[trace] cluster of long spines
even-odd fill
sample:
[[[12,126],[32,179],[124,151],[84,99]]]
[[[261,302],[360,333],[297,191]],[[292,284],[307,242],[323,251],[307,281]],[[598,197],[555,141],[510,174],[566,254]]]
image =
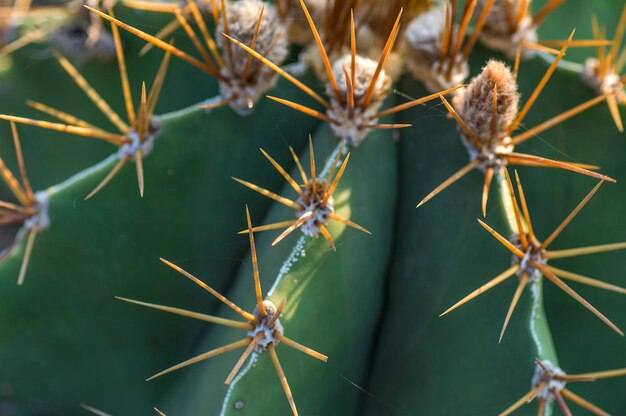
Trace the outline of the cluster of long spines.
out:
[[[298,183],[283,167],[261,148],[261,151],[265,157],[298,195],[298,200],[289,199],[244,180],[233,178],[237,182],[261,194],[295,210],[297,219],[284,221],[255,227],[251,231],[258,232],[286,228],[273,242],[272,245],[276,245],[286,237],[316,216],[315,210],[325,211],[324,216],[327,222],[333,221],[338,222],[366,233],[371,234],[368,230],[344,217],[337,215],[331,205],[333,195],[345,171],[350,157],[349,152],[337,170],[342,152],[342,148],[339,149],[326,179],[320,178],[317,173],[313,146],[311,138],[309,138],[310,166],[310,178],[306,173],[300,160],[292,148],[290,150],[292,157],[300,175],[302,183]],[[336,251],[335,243],[325,223],[314,223],[318,230],[328,242],[332,249]],[[315,203],[315,208],[305,209],[304,204],[312,204]],[[239,233],[248,233],[250,230],[244,230]]]
[[[626,73],[623,73],[626,62],[626,47],[622,48],[626,26],[626,5],[625,5],[614,33],[612,41],[607,45],[601,44],[606,34],[606,29],[600,26],[596,17],[592,16],[592,24],[593,36],[596,48],[596,57],[588,59],[582,72],[582,76],[583,80],[595,89],[598,94],[605,94],[608,90],[613,89],[617,90],[615,95],[608,97],[607,102],[608,108],[616,126],[620,132],[624,132],[624,127],[619,108],[619,104],[626,104]]]
[[[237,112],[246,113],[252,109],[260,95],[271,88],[275,79],[271,72],[267,72],[260,66],[255,68],[251,58],[236,51],[231,43],[220,38],[215,40],[210,33],[195,0],[189,0],[187,8],[173,7],[165,8],[175,15],[178,23],[203,59],[198,59],[178,48],[163,41],[160,37],[151,35],[95,9],[89,9],[103,18],[137,36],[152,45],[162,49],[203,71],[219,81],[223,99],[203,107],[209,109],[229,105]],[[287,57],[287,47],[284,32],[273,7],[258,0],[247,0],[231,4],[225,0],[220,0],[218,8],[217,0],[213,0],[211,17],[215,26],[226,36],[241,36],[250,41],[250,46],[258,48],[281,63]],[[186,14],[191,15],[202,36],[198,36],[187,19]],[[252,91],[251,96],[240,96],[248,91]],[[229,11],[235,12],[235,16],[229,16]]]
[[[20,238],[9,247],[0,252],[0,260],[10,253],[12,248],[20,244],[23,238],[26,237],[26,244],[22,261],[17,281],[18,285],[22,285],[25,279],[35,241],[36,236],[45,225],[41,223],[42,219],[37,217],[41,215],[47,215],[47,213],[38,212],[37,206],[39,203],[29,181],[18,132],[15,123],[11,121],[11,127],[13,140],[19,172],[19,179],[10,171],[0,157],[0,177],[18,202],[18,204],[4,201],[0,201],[0,225],[4,225],[14,223],[21,223],[25,229]],[[30,227],[25,227],[27,220],[36,219]]]
[[[562,387],[558,388],[552,387],[548,392],[557,403],[564,415],[573,415],[567,404],[565,399],[598,416],[608,416],[609,414],[594,404],[573,392],[564,386],[568,383],[583,382],[593,382],[597,380],[618,377],[626,376],[626,368],[620,369],[580,374],[566,374],[557,367],[552,369],[547,366],[554,367],[553,364],[536,359],[536,374],[540,374],[546,379],[533,386],[530,391],[523,396],[504,411],[499,414],[499,416],[507,416],[513,413],[524,405],[530,403],[539,397],[538,415],[543,416],[550,397],[542,397],[542,391],[548,389],[550,380],[558,381]]]
[[[474,169],[481,167],[485,172],[482,203],[483,215],[486,215],[487,203],[492,176],[504,166],[513,165],[559,168],[603,180],[616,182],[611,178],[596,172],[597,166],[555,160],[513,151],[514,147],[604,101],[616,92],[613,92],[593,98],[515,136],[512,135],[519,127],[533,105],[537,100],[565,53],[574,34],[573,30],[569,38],[520,110],[518,112],[516,95],[517,69],[512,74],[505,65],[497,61],[490,61],[479,75],[472,80],[467,88],[455,97],[454,103],[458,110],[441,95],[441,99],[448,111],[458,124],[470,150],[471,161],[443,182],[417,204],[418,208]],[[498,90],[504,94],[498,100]]]
[[[123,120],[66,58],[58,53],[54,54],[61,66],[98,109],[114,125],[118,132],[112,133],[91,124],[72,115],[38,102],[28,101],[32,107],[61,121],[61,123],[4,115],[0,115],[0,119],[26,124],[48,129],[106,141],[120,148],[133,145],[136,147],[133,151],[122,154],[118,162],[113,168],[85,199],[91,198],[107,185],[126,163],[133,158],[135,162],[139,192],[142,197],[144,192],[143,154],[142,145],[153,139],[153,115],[166,74],[171,54],[166,53],[158,70],[149,93],[146,92],[145,81],[142,85],[141,96],[139,107],[135,108],[130,87],[124,54],[119,32],[116,26],[112,24],[112,33],[116,48],[116,55],[120,73],[121,83],[128,123]]]
[[[526,256],[529,248],[536,249],[541,260],[530,259],[529,266],[540,272],[549,280],[588,309],[618,334],[623,335],[622,331],[600,312],[566,284],[562,279],[571,280],[576,282],[617,292],[626,295],[626,289],[548,266],[546,263],[549,258],[562,258],[586,254],[591,254],[615,250],[626,249],[626,243],[621,243],[561,251],[552,252],[547,250],[552,243],[590,200],[600,187],[604,181],[599,182],[579,204],[543,242],[539,242],[532,228],[532,224],[521,183],[516,173],[517,186],[522,206],[519,207],[511,181],[508,175],[508,171],[504,170],[517,227],[515,235],[520,238],[520,246],[504,237],[488,225],[479,219],[479,223],[517,258],[519,262],[510,267],[490,281],[461,300],[444,312],[441,316],[450,312],[503,282],[517,273],[520,277],[520,281],[512,301],[500,336],[501,340],[523,289],[529,281],[531,272],[521,268],[521,262]]]
[[[328,87],[331,103],[330,103],[276,64],[260,53],[239,41],[225,34],[227,38],[257,59],[275,71],[323,106],[327,110],[326,114],[309,107],[285,99],[269,96],[268,98],[308,115],[328,123],[335,127],[340,124],[338,120],[333,118],[331,114],[339,112],[353,116],[355,103],[354,90],[355,79],[353,78],[356,64],[356,32],[354,20],[354,16],[351,17],[351,59],[349,70],[343,74],[347,85],[343,89],[346,94],[342,94],[326,49],[315,24],[303,0],[299,0],[319,51],[329,82]],[[360,104],[360,111],[365,112],[370,108],[381,104],[384,97],[381,91],[377,92],[378,82],[383,73],[385,64],[396,42],[403,10],[400,10],[378,61],[376,68],[367,85],[366,92]],[[406,124],[380,124],[376,121],[381,117],[399,112],[435,99],[440,95],[433,94],[380,112],[373,111],[366,122],[358,127],[366,130],[373,129],[385,129],[410,127]],[[461,87],[456,86],[440,92],[443,94],[447,94]],[[358,140],[348,141],[358,145]],[[339,136],[346,141],[346,137]]]
[[[466,1],[458,17],[457,12],[460,3],[456,0],[447,0],[444,7],[437,7],[416,17],[410,24],[405,34],[405,54],[409,69],[416,78],[424,83],[429,90],[435,91],[464,81],[469,72],[467,61],[480,35],[482,29],[490,12],[494,0],[490,0],[476,16],[476,22],[466,43],[464,44],[469,28],[470,21],[475,14],[477,0]]]
[[[263,299],[253,228],[249,211],[246,205],[247,232],[249,240],[253,270],[254,289],[256,301],[256,307],[254,313],[247,312],[193,275],[171,262],[161,259],[163,263],[189,279],[215,297],[243,318],[245,321],[227,319],[173,307],[150,303],[120,297],[116,297],[124,301],[146,307],[190,318],[246,331],[246,337],[240,340],[204,353],[168,368],[150,377],[146,381],[152,380],[174,371],[222,354],[245,347],[244,351],[225,380],[225,385],[229,386],[243,365],[265,336],[265,331],[258,331],[255,335],[251,334],[257,325],[264,325],[273,331],[272,336],[264,350],[268,351],[288,400],[294,416],[298,413],[292,393],[275,350],[275,344],[281,343],[326,363],[328,357],[298,343],[285,336],[278,320],[285,306],[284,298],[277,308],[270,302]]]

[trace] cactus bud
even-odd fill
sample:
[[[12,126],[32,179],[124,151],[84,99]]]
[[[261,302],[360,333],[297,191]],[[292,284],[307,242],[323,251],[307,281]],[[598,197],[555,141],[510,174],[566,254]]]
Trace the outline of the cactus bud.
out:
[[[281,36],[284,28],[273,5],[265,3],[259,0],[243,0],[236,2],[226,3],[226,19],[228,23],[228,31],[224,26],[223,18],[219,20],[216,31],[216,38],[226,64],[221,70],[221,75],[226,79],[220,82],[220,91],[223,98],[230,100],[230,106],[236,111],[242,114],[248,114],[256,102],[269,90],[274,87],[277,79],[273,71],[254,59],[243,49],[234,47],[230,41],[220,34],[229,32],[232,37],[247,45],[252,45],[256,32],[261,13],[263,13],[254,49],[279,66],[283,63],[288,53],[288,47],[287,40]]]
[[[346,102],[337,102],[331,83],[326,84],[327,94],[331,97],[331,107],[327,113],[330,118],[336,122],[330,125],[336,135],[352,145],[359,145],[370,129],[366,126],[375,124],[377,120],[372,118],[377,112],[389,92],[392,81],[391,77],[383,69],[376,80],[370,100],[367,106],[363,107],[366,95],[375,74],[378,63],[373,60],[356,55],[355,60],[355,73],[352,82],[354,101],[354,108],[350,109]],[[342,97],[347,97],[348,91],[345,68],[349,73],[351,65],[351,55],[347,54],[333,63],[333,74]]]
[[[452,34],[458,30],[457,26],[452,27],[446,19],[446,13],[444,7],[436,7],[429,11],[421,14],[411,21],[405,33],[405,49],[408,68],[414,77],[424,83],[429,91],[433,92],[450,88],[456,85],[462,84],[469,74],[469,69],[467,61],[461,52],[461,47],[454,51],[449,42],[444,51],[443,41],[445,33]]]
[[[462,93],[455,99],[455,106],[457,111],[471,130],[483,143],[487,144],[493,141],[502,141],[508,134],[508,128],[517,116],[519,100],[518,86],[515,78],[508,66],[501,62],[494,60],[490,60],[483,69],[480,74],[473,79]],[[493,96],[495,88],[496,94],[495,131],[492,131],[492,120],[494,115]]]
[[[621,103],[626,103],[626,91],[624,91],[625,86],[620,77],[613,66],[603,66],[597,58],[588,58],[585,62],[581,75],[583,81],[589,85],[597,94],[602,95],[617,91],[616,96]]]
[[[536,30],[536,25],[530,13],[530,2],[523,2],[520,0],[495,0],[487,18],[480,37],[481,41],[485,46],[503,53],[511,59],[515,56],[519,44],[525,41],[533,43],[537,42],[538,38]],[[489,0],[478,0],[476,9],[479,14],[486,6]],[[522,55],[525,59],[529,57],[535,52],[526,48],[522,48]],[[527,9],[521,10],[522,7]]]

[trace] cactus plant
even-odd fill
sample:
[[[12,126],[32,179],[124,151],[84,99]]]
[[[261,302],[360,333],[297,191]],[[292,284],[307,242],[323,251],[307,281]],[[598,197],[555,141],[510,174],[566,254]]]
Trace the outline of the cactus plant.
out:
[[[626,386],[623,330],[626,301],[621,267],[626,230],[620,211],[626,147],[619,105],[623,104],[625,51],[620,47],[626,24],[626,7],[618,2],[481,0],[447,1],[184,0],[159,2],[130,0],[120,3],[87,1],[69,5],[19,1],[2,9],[4,45],[0,62],[0,138],[0,174],[6,186],[0,190],[0,322],[0,415],[100,414],[237,415],[569,414],[580,409],[595,414],[624,414],[626,402],[620,393]],[[62,37],[78,24],[83,29],[75,38]],[[235,305],[257,305],[247,312]]]

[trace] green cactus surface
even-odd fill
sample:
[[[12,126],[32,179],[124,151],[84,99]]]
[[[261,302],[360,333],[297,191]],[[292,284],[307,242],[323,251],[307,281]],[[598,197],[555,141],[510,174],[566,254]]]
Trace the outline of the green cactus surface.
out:
[[[153,120],[159,127],[152,152],[142,159],[145,193],[140,197],[135,160],[130,160],[93,198],[85,199],[119,162],[118,149],[104,141],[17,123],[27,173],[35,191],[46,197],[49,227],[36,234],[23,284],[16,284],[28,249],[28,220],[14,225],[0,202],[0,416],[143,415],[164,414],[169,416],[386,415],[499,415],[538,385],[532,379],[546,362],[574,375],[626,367],[626,340],[540,273],[524,289],[501,342],[497,341],[519,280],[517,275],[440,318],[450,306],[518,261],[476,221],[483,221],[512,242],[519,236],[503,168],[494,175],[485,218],[480,209],[485,174],[476,168],[424,205],[416,208],[421,199],[470,160],[460,137],[464,133],[441,100],[445,97],[458,109],[457,90],[380,118],[370,117],[362,144],[336,138],[338,129],[330,127],[326,115],[351,101],[337,103],[306,18],[316,21],[323,43],[343,46],[329,52],[331,64],[350,50],[350,8],[354,7],[359,40],[375,65],[395,21],[402,29],[382,74],[393,80],[381,109],[390,109],[433,93],[406,69],[402,37],[409,21],[397,18],[396,8],[412,18],[433,2],[410,0],[328,1],[326,6],[346,20],[323,26],[334,17],[313,1],[278,0],[264,4],[265,17],[276,13],[290,43],[283,74],[253,85],[256,73],[249,74],[249,87],[263,90],[247,116],[227,105],[211,108],[225,92],[226,66],[211,76],[173,53]],[[626,241],[626,189],[626,135],[619,131],[606,102],[619,93],[611,90],[595,105],[516,146],[515,151],[597,170],[596,177],[556,168],[511,165],[507,167],[519,202],[516,176],[520,178],[536,238],[545,240],[607,174],[597,193],[556,239],[550,251]],[[52,121],[26,104],[31,100],[55,107],[109,131],[113,126],[54,59],[60,48],[51,35],[0,58],[0,201],[17,203],[7,182],[7,168],[21,181],[10,121],[15,116]],[[254,349],[227,387],[223,384],[245,348],[228,352],[146,381],[151,376],[203,353],[253,336],[238,328],[215,325],[215,318],[190,319],[187,312],[166,313],[157,304],[241,322],[233,307],[209,292],[215,290],[258,319],[247,319],[250,331],[262,324],[255,290],[260,282],[261,296],[280,308],[279,322],[285,337],[315,351],[309,354],[283,341]],[[580,77],[587,57],[597,54],[593,48],[569,48],[515,134],[523,132],[598,96]],[[114,6],[115,18],[153,36],[177,16],[205,42],[193,11],[196,6],[214,38],[221,36],[212,19],[225,7],[261,0],[120,2]],[[566,1],[538,26],[538,39],[566,39],[575,27],[575,40],[594,38],[590,16],[596,14],[610,40],[624,10],[621,27],[626,26],[624,1]],[[282,239],[285,227],[253,233],[255,252],[251,250],[246,211],[255,227],[299,218],[291,205],[304,204],[286,175],[295,178],[299,192],[312,195],[301,174],[310,175],[311,150],[320,184],[340,178],[329,202],[333,213],[347,221],[315,222],[313,238],[297,229]],[[105,101],[125,120],[126,110],[117,60],[111,56],[67,56]],[[165,53],[157,46],[143,54],[146,41],[120,28],[131,92],[138,109],[144,80],[148,91]],[[625,287],[624,251],[549,260],[550,265]],[[597,378],[594,383],[572,383],[572,391],[613,415],[626,415],[626,377]],[[617,326],[626,329],[626,289],[618,293],[564,280]],[[522,106],[557,57],[540,51],[521,61],[517,78]],[[590,411],[572,400],[566,387],[538,389],[531,398],[540,403],[540,416],[562,414],[561,391],[574,415]],[[479,43],[470,53],[468,84],[492,58],[513,66],[515,61]],[[184,26],[163,41],[203,62]],[[84,19],[63,2],[34,2],[27,16],[50,3],[60,7],[65,20]],[[263,43],[263,24],[246,28],[243,17],[222,31],[259,31],[252,41]],[[29,19],[16,19],[1,36],[35,30]],[[310,115],[268,99],[266,95],[308,106]],[[344,66],[342,87],[359,95],[359,83],[345,80],[351,68]],[[290,391],[282,384],[271,355],[274,345]],[[243,50],[232,42],[220,56],[227,61]],[[108,13],[113,2],[77,2]],[[517,409],[516,415],[537,415],[537,403]],[[462,25],[461,9],[490,0],[459,2],[457,22]],[[256,71],[269,70],[251,55],[246,65]],[[167,266],[167,260],[194,276],[200,283]],[[111,23],[101,19],[102,36],[111,36]],[[296,79],[312,89],[309,95],[288,79]],[[556,1],[533,1],[533,11]],[[299,28],[309,35],[304,42],[294,34]],[[329,102],[328,111],[310,96]],[[148,309],[123,299],[153,304]],[[301,3],[311,7],[311,16],[304,14]],[[394,11],[386,18],[377,6]],[[478,22],[474,15],[468,37]],[[254,277],[257,260],[260,279]]]

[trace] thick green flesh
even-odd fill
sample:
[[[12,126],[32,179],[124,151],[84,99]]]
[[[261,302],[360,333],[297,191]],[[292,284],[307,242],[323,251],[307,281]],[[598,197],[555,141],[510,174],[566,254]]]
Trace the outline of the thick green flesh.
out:
[[[53,228],[38,237],[25,286],[15,286],[22,250],[0,264],[0,315],[4,323],[0,341],[1,408],[32,415],[81,414],[77,404],[84,402],[116,415],[147,414],[155,403],[169,414],[245,414],[260,415],[289,414],[288,404],[267,354],[234,385],[227,401],[222,383],[239,355],[231,353],[145,384],[145,377],[203,351],[243,337],[239,330],[219,328],[113,300],[118,295],[227,316],[233,316],[206,293],[158,261],[158,256],[173,260],[249,310],[254,303],[247,237],[235,235],[244,225],[244,204],[249,204],[255,225],[289,218],[292,212],[229,180],[233,175],[276,191],[282,180],[256,149],[261,146],[287,168],[291,166],[287,145],[302,149],[308,132],[316,132],[316,123],[276,104],[263,102],[254,116],[242,119],[226,108],[206,114],[199,110],[168,117],[154,153],[146,161],[146,197],[140,201],[132,163],[91,202],[82,200],[112,166],[111,160],[70,184],[54,188],[51,205]],[[511,256],[477,224],[482,175],[477,171],[417,211],[416,202],[468,160],[453,121],[445,119],[445,108],[438,105],[408,111],[394,121],[415,123],[413,128],[402,131],[397,145],[389,132],[374,133],[352,156],[338,193],[339,212],[373,231],[373,237],[342,227],[330,227],[338,242],[338,253],[331,252],[322,238],[305,243],[306,256],[295,263],[271,297],[277,304],[284,295],[288,304],[282,321],[287,336],[330,356],[326,365],[280,344],[277,350],[301,414],[438,415],[497,414],[528,391],[537,350],[529,331],[530,295],[526,291],[501,345],[496,341],[515,286],[512,280],[442,319],[436,315],[508,266]],[[561,367],[572,373],[624,367],[624,341],[550,283],[544,282],[546,311]],[[104,127],[109,126],[52,58],[42,59],[48,52],[33,48],[16,55],[13,68],[1,76],[2,112],[33,116],[23,103],[27,97],[61,108]],[[574,119],[543,134],[517,149],[532,154],[601,165],[605,174],[624,179],[625,136],[617,133],[604,104]],[[97,162],[115,150],[107,144],[19,126],[34,187],[41,190]],[[571,173],[541,169],[520,168],[537,234],[545,238],[594,185],[594,181]],[[621,182],[606,185],[554,245],[556,249],[624,240],[626,232],[620,209],[625,195]],[[157,113],[176,110],[215,95],[215,83],[194,68],[174,59]],[[574,73],[558,70],[524,123],[531,127],[593,96]],[[543,38],[565,38],[573,21],[578,25],[577,37],[589,37],[589,6],[613,27],[621,5],[610,2],[585,6],[571,0],[562,7],[577,18],[541,28]],[[553,262],[559,267],[625,286],[621,273],[622,252]],[[271,249],[275,231],[257,235],[262,284],[267,293],[299,237],[294,235]],[[625,378],[572,386],[572,390],[615,415],[624,410]],[[116,63],[87,64],[80,69],[118,112],[123,113]],[[163,54],[155,50],[142,60],[135,57],[142,43],[123,34],[136,99],[140,80],[150,83]],[[623,328],[626,305],[621,295],[572,284],[582,295]],[[548,65],[539,58],[522,64],[520,81],[523,97],[528,97]],[[325,127],[313,135],[318,163],[327,158],[337,144]],[[494,183],[487,221],[502,233],[508,233]],[[426,93],[416,82],[404,79],[396,88],[416,98]],[[471,61],[474,75],[492,54],[479,48]],[[282,81],[274,95],[298,101],[295,90]],[[3,157],[13,166],[10,139],[0,142]],[[144,21],[146,14],[119,11],[120,17]],[[580,62],[589,50],[568,52],[568,58]],[[519,414],[536,415],[536,406],[526,406]],[[185,46],[182,35],[176,36],[176,45]],[[1,137],[9,138],[6,123]]]

